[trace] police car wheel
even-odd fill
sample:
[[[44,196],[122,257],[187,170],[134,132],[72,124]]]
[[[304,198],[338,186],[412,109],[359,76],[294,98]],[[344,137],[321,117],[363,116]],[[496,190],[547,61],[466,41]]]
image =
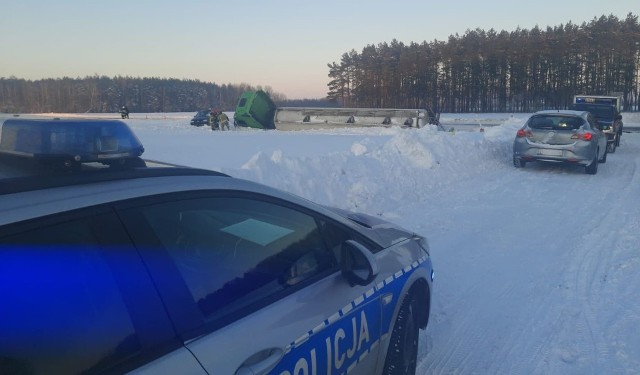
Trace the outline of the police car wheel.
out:
[[[388,375],[406,375],[415,374],[416,368],[418,347],[419,329],[417,321],[417,317],[414,311],[415,305],[413,297],[409,294],[404,298],[393,329],[385,362],[383,374]]]

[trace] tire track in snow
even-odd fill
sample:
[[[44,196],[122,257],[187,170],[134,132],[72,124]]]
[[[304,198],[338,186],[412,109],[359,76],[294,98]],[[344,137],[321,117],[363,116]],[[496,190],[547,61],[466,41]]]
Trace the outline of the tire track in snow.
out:
[[[567,279],[574,278],[572,283],[563,282],[566,287],[566,302],[561,311],[561,324],[554,324],[560,331],[549,336],[542,347],[535,353],[540,360],[536,373],[602,373],[599,359],[609,357],[608,341],[600,339],[603,330],[598,321],[596,314],[597,309],[593,308],[593,294],[597,295],[600,277],[611,263],[612,255],[607,245],[615,240],[616,234],[608,225],[605,231],[599,230],[604,224],[614,221],[625,201],[615,199],[616,204],[610,204],[606,198],[596,202],[602,210],[602,215],[587,218],[579,230],[587,233],[574,244],[569,243],[571,256],[567,258],[567,267],[565,272]],[[631,166],[618,165],[607,172],[622,173],[623,178],[607,180],[609,176],[603,180],[593,181],[589,187],[596,187],[592,193],[605,197],[611,194],[611,180],[623,190],[634,183],[637,161],[632,161]],[[576,213],[576,217],[592,211],[584,209]],[[580,338],[579,342],[573,342],[576,336]],[[560,361],[554,360],[553,356],[558,356]],[[571,330],[566,327],[572,328],[574,332],[565,332]]]
[[[633,371],[623,359],[640,358],[640,353],[633,353],[629,329],[640,322],[640,301],[628,299],[640,283],[640,259],[636,253],[639,209],[626,205],[624,201],[636,201],[640,179],[637,175],[640,137],[610,154],[595,176],[586,176],[582,168],[534,165],[518,171],[509,166],[484,171],[483,177],[448,190],[442,202],[427,202],[444,211],[436,222],[454,223],[455,228],[444,233],[442,239],[429,234],[435,249],[432,255],[438,273],[434,293],[433,320],[422,340],[429,342],[429,349],[419,363],[419,374],[589,374]],[[496,223],[483,222],[484,215],[498,219]],[[621,220],[626,223],[619,232],[614,225]],[[496,211],[504,212],[503,217],[497,217]]]
[[[504,366],[502,373],[512,373],[511,369],[522,367],[518,362],[513,360],[512,351],[518,351],[531,353],[531,348],[529,344],[527,349],[519,349],[520,342],[529,342],[526,338],[527,330],[522,328],[529,326],[530,322],[519,324],[515,327],[508,324],[513,318],[517,321],[522,319],[510,317],[507,321],[506,332],[500,332],[495,341],[487,338],[497,335],[493,332],[486,332],[486,325],[478,321],[474,314],[466,316],[459,324],[461,328],[455,331],[454,336],[460,332],[463,336],[462,341],[467,341],[467,346],[471,347],[472,353],[477,353],[479,347],[484,349],[482,357],[489,358],[483,366],[491,366],[491,362],[500,361]],[[558,177],[536,173],[533,177],[525,175],[524,180],[519,186],[517,181],[522,179],[518,172],[509,167],[486,179],[490,181],[500,181],[496,183],[488,183],[486,190],[478,189],[478,195],[483,197],[495,195],[499,197],[503,194],[492,194],[500,191],[500,183],[510,186],[515,186],[524,190],[530,189],[535,190],[549,185],[549,181]],[[460,353],[459,351],[466,350],[466,346],[458,343],[459,339],[455,344],[450,345],[451,352],[441,362],[433,363],[426,369],[426,373],[449,373],[448,369],[454,368],[458,370],[463,369],[463,373],[469,370],[473,374],[478,365],[478,354]],[[492,285],[494,293],[487,297],[490,301],[502,301],[507,305],[512,301],[518,300],[523,288],[528,289],[535,280],[530,280],[521,285],[516,285],[499,279],[499,285]],[[516,210],[521,203],[517,195],[512,203],[508,203],[504,208],[513,216],[505,218],[504,226],[508,226],[511,221],[516,222],[526,220],[527,214]],[[500,202],[490,201],[486,204],[475,202],[471,198],[457,199],[461,207],[474,204],[481,210],[484,206],[488,207],[496,205]],[[532,316],[544,316],[543,312],[548,309],[548,303],[542,301],[536,305],[538,310]],[[511,237],[507,236],[499,245],[507,248],[515,245],[510,242]],[[543,205],[547,205],[546,209],[551,210],[552,202],[538,202]],[[487,344],[492,341],[497,343],[495,348],[487,348]],[[497,177],[500,174],[505,174],[515,181],[505,180],[504,176]],[[562,228],[558,225],[551,225],[546,228]],[[464,222],[461,226],[466,227],[472,223]],[[557,322],[560,314],[556,313],[554,318]],[[490,233],[490,229],[485,226],[480,226],[485,229]],[[530,192],[525,191],[523,195],[528,196]],[[518,329],[515,334],[508,331]],[[509,310],[510,306],[505,306],[505,310]],[[531,180],[539,180],[534,184]],[[570,174],[569,178],[576,177]],[[505,346],[502,342],[509,343]],[[556,234],[549,237],[557,237]],[[527,272],[525,266],[523,272]]]
[[[591,373],[606,373],[608,369],[606,365],[611,357],[615,355],[614,350],[611,345],[610,322],[603,322],[602,312],[607,310],[602,308],[612,302],[620,305],[619,300],[611,297],[612,293],[608,293],[608,278],[615,268],[619,258],[632,249],[627,246],[621,246],[620,236],[621,232],[616,226],[617,222],[621,229],[626,222],[632,222],[640,212],[628,211],[626,202],[633,201],[634,188],[640,185],[640,178],[637,174],[638,165],[637,150],[631,150],[627,147],[610,156],[610,160],[616,163],[611,170],[618,175],[613,191],[611,184],[600,184],[600,192],[607,204],[601,216],[593,218],[590,224],[591,228],[583,238],[582,246],[588,248],[576,262],[575,279],[576,303],[582,306],[580,319],[577,326],[588,330],[590,343],[584,342],[578,350],[585,353],[589,360]],[[623,321],[635,320],[629,309],[624,309]],[[604,224],[609,223],[609,230],[601,231],[596,230]],[[591,345],[592,352],[588,351],[587,345]],[[606,199],[614,195],[615,199]]]

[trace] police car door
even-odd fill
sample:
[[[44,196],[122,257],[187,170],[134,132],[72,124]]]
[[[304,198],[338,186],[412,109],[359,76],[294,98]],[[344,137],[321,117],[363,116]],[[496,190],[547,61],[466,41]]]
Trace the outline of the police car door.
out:
[[[380,332],[380,304],[378,295],[371,280],[372,269],[358,270],[358,249],[363,241],[356,242],[348,229],[308,210],[277,200],[238,193],[226,193],[199,197],[171,197],[162,201],[123,211],[122,216],[127,224],[148,229],[133,232],[152,232],[167,253],[182,281],[170,277],[172,267],[161,267],[163,271],[154,271],[153,260],[148,261],[186,345],[210,374],[339,374],[343,373],[374,374],[378,359]],[[340,270],[340,262],[347,262],[354,270],[366,274],[362,280],[348,280]],[[138,243],[153,244],[148,235],[133,235]],[[184,290],[189,300],[176,307],[172,303],[187,300],[179,296]]]

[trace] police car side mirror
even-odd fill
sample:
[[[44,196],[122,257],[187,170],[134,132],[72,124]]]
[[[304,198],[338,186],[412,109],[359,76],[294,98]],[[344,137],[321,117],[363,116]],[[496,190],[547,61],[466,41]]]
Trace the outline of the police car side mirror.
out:
[[[363,245],[353,240],[349,240],[342,243],[341,254],[341,266],[342,274],[349,282],[351,286],[360,285],[364,286],[370,284],[375,278],[379,272],[379,267],[375,258],[371,252]]]

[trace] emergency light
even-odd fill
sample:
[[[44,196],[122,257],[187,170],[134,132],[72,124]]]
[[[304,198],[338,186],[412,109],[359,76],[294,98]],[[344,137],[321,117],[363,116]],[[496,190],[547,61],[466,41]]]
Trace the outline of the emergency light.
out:
[[[117,161],[139,157],[144,151],[142,144],[126,124],[118,120],[58,119],[47,120],[33,119],[8,119],[0,127],[0,155],[4,154],[13,156],[50,162],[77,163],[99,162],[105,164],[111,164]]]

